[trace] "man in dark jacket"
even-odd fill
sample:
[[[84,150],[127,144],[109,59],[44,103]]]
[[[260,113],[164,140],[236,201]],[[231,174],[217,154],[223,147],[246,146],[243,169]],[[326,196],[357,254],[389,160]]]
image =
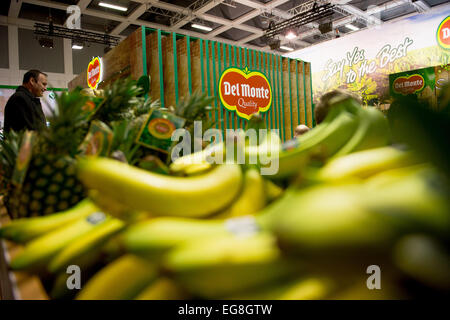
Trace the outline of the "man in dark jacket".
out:
[[[19,86],[14,94],[9,99],[5,107],[4,116],[4,131],[9,132],[11,128],[12,130],[17,131],[24,129],[33,130],[39,130],[46,126],[46,119],[42,109],[39,97],[42,97],[47,87],[47,75],[37,70],[31,70],[24,74],[22,86]]]

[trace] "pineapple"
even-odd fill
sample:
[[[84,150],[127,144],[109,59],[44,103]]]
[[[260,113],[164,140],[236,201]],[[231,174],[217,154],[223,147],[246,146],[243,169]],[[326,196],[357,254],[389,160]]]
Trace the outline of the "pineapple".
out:
[[[75,164],[78,147],[82,140],[87,128],[88,114],[82,110],[87,99],[78,92],[64,93],[57,99],[57,108],[49,119],[50,126],[39,132],[26,175],[21,186],[9,186],[5,204],[12,218],[47,215],[70,208],[84,198],[85,190],[76,176]],[[2,144],[7,147],[18,142],[14,139],[5,139]]]

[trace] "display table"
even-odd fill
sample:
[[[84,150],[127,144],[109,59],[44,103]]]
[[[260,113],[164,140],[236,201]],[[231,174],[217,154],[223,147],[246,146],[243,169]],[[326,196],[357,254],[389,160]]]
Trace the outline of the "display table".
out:
[[[23,272],[11,272],[8,267],[9,261],[13,258],[22,250],[22,246],[20,246],[8,241],[0,240],[0,300],[47,300],[49,299],[44,289],[40,280],[37,276],[33,276]],[[0,225],[4,225],[11,221],[3,208],[0,211]]]

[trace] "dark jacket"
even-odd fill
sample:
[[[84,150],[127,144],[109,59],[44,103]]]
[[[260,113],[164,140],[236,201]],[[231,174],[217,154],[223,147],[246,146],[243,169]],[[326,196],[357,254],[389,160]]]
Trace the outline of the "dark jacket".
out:
[[[5,107],[4,116],[4,131],[9,132],[11,128],[15,131],[19,131],[23,129],[34,130],[39,130],[46,126],[46,119],[41,106],[40,99],[35,97],[28,89],[23,86],[19,86],[14,94],[9,99]]]

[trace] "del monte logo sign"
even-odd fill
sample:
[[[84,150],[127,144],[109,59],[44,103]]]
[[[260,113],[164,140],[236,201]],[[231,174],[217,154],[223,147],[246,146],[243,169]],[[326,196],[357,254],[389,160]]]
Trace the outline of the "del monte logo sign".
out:
[[[88,86],[92,89],[96,89],[98,85],[101,80],[103,68],[101,60],[102,59],[98,57],[94,57],[90,62],[88,66],[87,73],[87,80]]]
[[[264,74],[258,71],[250,71],[247,67],[243,69],[233,67],[225,70],[222,74],[219,81],[219,93],[220,99],[223,104],[228,110],[232,111],[236,110],[238,116],[248,120],[252,114],[266,111],[270,108],[272,101],[272,91],[268,80]]]
[[[403,76],[396,79],[393,83],[393,88],[394,92],[405,95],[412,94],[413,94],[423,89],[425,84],[424,78],[420,75],[418,74],[414,74],[407,77]]]
[[[448,16],[441,22],[437,30],[436,35],[437,41],[439,45],[440,46],[445,49],[450,50],[450,16]]]

